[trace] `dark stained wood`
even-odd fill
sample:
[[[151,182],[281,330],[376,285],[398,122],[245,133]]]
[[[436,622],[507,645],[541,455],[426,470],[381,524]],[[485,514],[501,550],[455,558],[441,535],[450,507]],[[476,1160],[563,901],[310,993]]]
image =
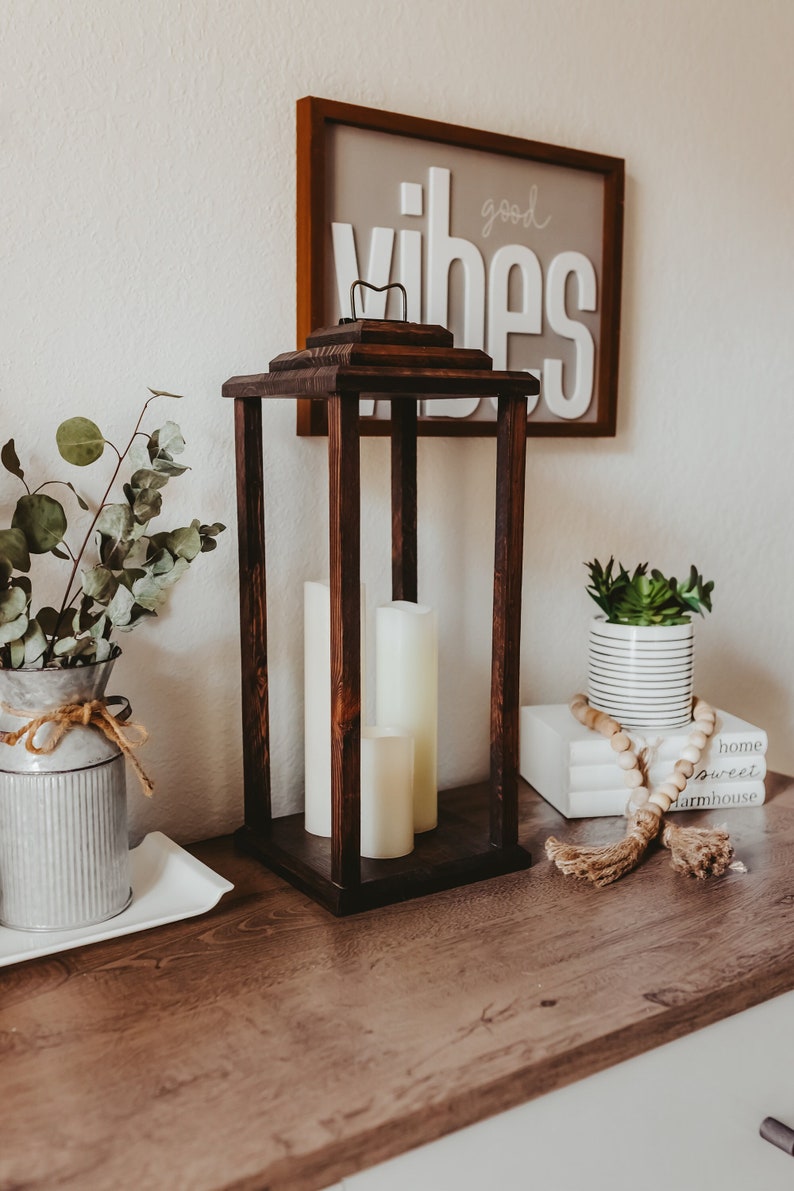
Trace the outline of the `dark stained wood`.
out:
[[[410,402],[394,402],[391,409],[391,483],[392,599],[418,602],[417,519],[417,405]]]
[[[701,825],[727,822],[738,856],[749,870],[702,882],[673,873],[666,850],[654,847],[636,872],[603,890],[564,877],[544,859],[528,871],[337,920],[253,860],[235,853],[228,837],[190,847],[198,857],[236,885],[208,914],[0,970],[0,1030],[4,1087],[0,1186],[79,1189],[188,1187],[193,1191],[317,1191],[361,1169],[593,1073],[794,988],[794,781],[769,774],[766,805],[745,810],[680,814],[675,821]],[[548,833],[598,845],[618,838],[624,826],[618,818],[567,822],[522,784],[519,839],[539,856]]]
[[[282,353],[270,361],[270,372],[290,371],[306,367],[309,362],[322,365],[349,364],[384,367],[439,368],[466,368],[487,370],[492,367],[491,358],[484,352],[478,350],[431,347],[390,346],[384,343],[339,343],[308,349],[304,351]]]
[[[265,398],[310,393],[325,400],[332,392],[370,393],[416,401],[427,395],[450,397],[463,395],[498,396],[502,394],[518,398],[538,393],[539,381],[523,372],[496,372],[471,369],[429,369],[317,363],[312,367],[265,373],[259,381],[252,377],[233,378],[224,385],[224,395],[235,395],[237,389],[246,386],[246,396],[258,391],[258,395]]]
[[[334,165],[328,161],[328,130],[335,125],[344,125],[533,161],[594,174],[603,180],[603,239],[599,302],[601,335],[596,362],[596,418],[592,421],[539,421],[530,417],[527,434],[533,437],[602,437],[616,434],[625,178],[625,164],[622,158],[436,121],[308,96],[297,101],[297,232],[298,288],[297,342],[301,347],[314,330],[325,322],[326,264],[325,237],[326,171]],[[448,419],[421,418],[418,425],[419,435],[452,437],[493,436],[497,432],[494,422],[452,422]],[[306,397],[298,400],[297,432],[301,435],[324,435],[327,431],[326,409],[311,389],[306,391]],[[390,433],[382,419],[364,419],[361,433],[378,436]]]
[[[518,776],[521,607],[526,445],[526,398],[517,402],[500,395],[498,406],[495,551],[491,683],[490,774],[491,842],[496,847],[515,846],[518,830],[517,784]]]
[[[529,868],[531,861],[529,853],[519,845],[495,848],[490,843],[488,789],[485,783],[439,793],[439,823],[436,829],[416,836],[413,853],[393,860],[361,859],[360,882],[344,883],[333,877],[333,841],[307,834],[302,813],[274,819],[265,835],[244,827],[236,836],[238,844],[337,916],[346,916],[397,902],[422,897],[462,885],[481,881]]]
[[[622,290],[622,254],[624,215],[625,165],[623,159],[615,159],[615,167],[604,175],[605,186],[603,220],[603,253],[604,265],[600,299],[603,312],[602,325],[602,340],[596,363],[598,392],[604,395],[603,427],[605,435],[614,436],[617,431],[617,398],[618,392],[620,321]]]
[[[453,335],[447,328],[434,324],[413,323],[389,320],[359,319],[353,322],[341,323],[314,329],[306,337],[306,348],[352,343],[420,346],[453,349]]]
[[[360,780],[361,676],[360,665],[361,617],[360,594],[360,467],[358,398],[356,394],[336,393],[329,397],[329,430],[328,445],[329,467],[331,676],[331,734],[332,882],[349,889],[357,889],[359,882],[360,834]]]
[[[241,577],[239,588],[240,609],[244,795],[245,820],[260,832],[267,831],[271,815],[267,652],[266,569],[264,516],[264,494],[262,442],[262,407],[260,401],[238,398],[234,403],[239,573]]]
[[[263,398],[262,387],[267,373],[258,373],[260,374],[243,375],[230,378],[222,385],[222,396],[227,399],[250,398]]]

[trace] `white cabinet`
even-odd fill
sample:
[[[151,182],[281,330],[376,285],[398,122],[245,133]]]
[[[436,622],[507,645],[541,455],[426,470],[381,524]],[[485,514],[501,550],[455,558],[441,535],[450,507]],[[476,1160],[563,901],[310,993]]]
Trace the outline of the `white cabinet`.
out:
[[[794,991],[559,1090],[343,1180],[343,1191],[533,1191],[674,1191],[735,1191],[793,1191],[794,1159],[760,1138],[758,1128],[764,1116],[773,1116],[794,1127]]]

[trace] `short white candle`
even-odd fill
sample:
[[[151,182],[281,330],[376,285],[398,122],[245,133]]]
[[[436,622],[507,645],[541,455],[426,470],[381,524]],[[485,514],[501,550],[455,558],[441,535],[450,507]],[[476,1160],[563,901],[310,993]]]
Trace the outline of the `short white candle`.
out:
[[[414,745],[413,738],[395,729],[379,727],[364,727],[361,734],[361,855],[370,858],[392,858],[410,854],[414,845],[413,812],[413,777]]]
[[[314,835],[331,837],[331,688],[330,665],[330,583],[310,581],[304,583],[304,743],[305,765],[305,829]],[[365,643],[364,635],[366,592],[361,584],[361,613],[362,629],[361,652],[361,705],[364,706]]]
[[[414,830],[421,833],[437,826],[437,731],[438,709],[438,661],[437,618],[434,608],[406,601],[395,601],[377,608],[375,626],[376,670],[376,721],[379,726],[395,727],[414,738]]]

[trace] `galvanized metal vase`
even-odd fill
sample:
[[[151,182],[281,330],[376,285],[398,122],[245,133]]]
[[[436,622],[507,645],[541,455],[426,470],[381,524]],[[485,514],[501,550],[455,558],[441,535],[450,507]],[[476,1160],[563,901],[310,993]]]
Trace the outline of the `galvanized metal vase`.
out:
[[[117,746],[94,727],[72,726],[51,753],[35,754],[26,749],[24,739],[12,746],[0,742],[0,924],[23,930],[69,930],[100,922],[119,914],[131,901],[124,756]],[[39,714],[69,704],[103,698],[115,659],[91,665],[33,670],[0,670],[0,703],[26,715],[14,715],[0,707],[0,728],[11,733]],[[47,723],[36,732],[34,744],[41,748],[55,729]]]

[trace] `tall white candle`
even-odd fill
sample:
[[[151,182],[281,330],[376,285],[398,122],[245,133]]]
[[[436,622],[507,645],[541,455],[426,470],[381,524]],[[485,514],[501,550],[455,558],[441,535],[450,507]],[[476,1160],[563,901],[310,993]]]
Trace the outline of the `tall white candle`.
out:
[[[414,847],[413,782],[414,742],[412,737],[394,729],[382,727],[364,727],[361,734],[361,855],[370,858],[391,858],[407,855]]]
[[[380,726],[397,728],[414,737],[414,830],[421,833],[437,826],[438,633],[436,611],[430,607],[406,601],[395,601],[377,608],[375,626],[376,666],[376,722]]]
[[[331,688],[330,665],[330,583],[324,582],[304,582],[304,744],[305,766],[305,830],[319,836],[331,837]],[[366,598],[365,586],[361,584],[361,703],[364,708],[365,686],[365,637],[364,633]]]

